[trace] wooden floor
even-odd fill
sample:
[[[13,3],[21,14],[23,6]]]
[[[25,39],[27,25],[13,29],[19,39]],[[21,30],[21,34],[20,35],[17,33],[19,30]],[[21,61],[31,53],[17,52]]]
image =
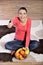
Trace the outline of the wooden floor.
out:
[[[19,62],[21,63],[14,62],[16,63],[12,62],[0,62],[0,65],[16,65],[14,64],[19,65],[43,65],[43,62],[38,62],[40,63],[36,62],[26,62],[28,63],[24,62],[26,63],[22,62],[24,63]]]

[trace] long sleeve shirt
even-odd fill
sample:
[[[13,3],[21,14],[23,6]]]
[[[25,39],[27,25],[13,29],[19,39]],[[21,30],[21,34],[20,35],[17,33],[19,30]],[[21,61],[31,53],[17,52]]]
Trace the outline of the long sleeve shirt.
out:
[[[30,37],[31,24],[31,19],[29,18],[27,18],[27,21],[25,25],[22,25],[21,22],[18,17],[14,17],[11,22],[12,27],[13,26],[16,26],[16,30],[15,37],[17,40],[22,40],[23,41],[24,40],[25,32],[27,32],[26,37],[25,47],[29,47]]]

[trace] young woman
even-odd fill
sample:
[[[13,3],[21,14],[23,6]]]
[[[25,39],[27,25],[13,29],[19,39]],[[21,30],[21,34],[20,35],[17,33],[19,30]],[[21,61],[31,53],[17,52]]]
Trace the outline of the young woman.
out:
[[[30,49],[31,50],[32,50],[38,47],[39,46],[39,42],[34,40],[32,41],[30,41],[30,37],[31,25],[31,20],[32,19],[28,18],[27,13],[27,9],[25,7],[21,7],[18,11],[18,16],[13,18],[11,21],[11,23],[9,23],[8,28],[11,28],[12,26],[16,26],[16,32],[14,40],[6,43],[5,46],[6,49],[12,50],[16,50],[22,47],[25,47]]]

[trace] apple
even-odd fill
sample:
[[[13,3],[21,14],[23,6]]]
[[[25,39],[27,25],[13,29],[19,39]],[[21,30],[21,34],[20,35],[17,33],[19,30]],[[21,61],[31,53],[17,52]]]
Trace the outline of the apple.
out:
[[[22,56],[25,58],[28,56],[25,54]]]

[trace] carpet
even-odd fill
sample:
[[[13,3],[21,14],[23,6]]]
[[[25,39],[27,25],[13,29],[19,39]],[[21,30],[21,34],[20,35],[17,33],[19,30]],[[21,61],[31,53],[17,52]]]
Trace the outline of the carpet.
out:
[[[29,54],[27,58],[23,60],[19,60],[11,55],[10,53],[0,53],[0,62],[9,62],[7,61],[14,62],[35,62],[35,59]]]

